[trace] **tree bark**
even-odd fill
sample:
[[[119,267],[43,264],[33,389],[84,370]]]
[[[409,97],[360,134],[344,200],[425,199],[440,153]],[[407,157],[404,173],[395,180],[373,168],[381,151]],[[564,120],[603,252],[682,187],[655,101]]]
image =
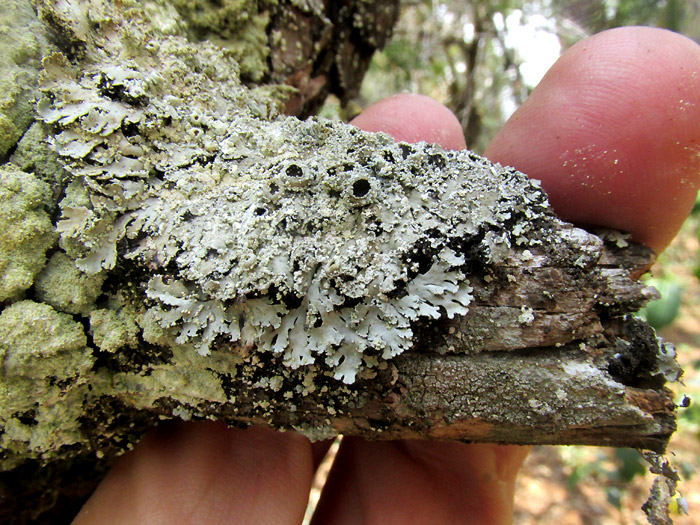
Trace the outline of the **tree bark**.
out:
[[[590,233],[555,219],[540,188],[515,171],[492,164],[470,152],[445,152],[432,145],[395,144],[388,136],[362,133],[340,123],[283,119],[276,110],[288,88],[241,85],[241,56],[199,39],[223,34],[221,26],[204,31],[202,19],[177,18],[177,1],[142,5],[94,0],[89,11],[74,12],[66,2],[13,0],[15,33],[25,35],[17,51],[38,104],[21,139],[6,148],[8,161],[0,169],[0,188],[5,205],[0,217],[0,300],[0,431],[0,515],[5,521],[39,519],[78,505],[116,456],[131,448],[149,427],[165,419],[217,419],[236,426],[265,424],[318,439],[351,434],[371,439],[440,439],[518,444],[576,444],[626,446],[662,451],[675,428],[674,403],[665,383],[679,375],[672,347],[659,341],[650,327],[630,316],[655,294],[635,279],[652,264],[651,252],[614,232]],[[374,3],[381,23],[369,29],[366,3],[342,3],[343,23],[353,11],[353,26],[338,29],[348,38],[332,57],[278,33],[327,34],[318,25],[335,3],[291,2],[250,22],[261,23],[273,66],[258,78],[281,83],[300,76],[277,68],[289,43],[314,55],[299,62],[322,63],[343,78],[360,78],[372,47],[381,46],[395,16],[395,2]],[[300,115],[318,106],[305,79],[290,99]],[[10,106],[14,112],[27,108],[30,98],[23,90]],[[50,511],[59,495],[68,507]],[[356,83],[340,79],[346,93]],[[262,237],[249,224],[267,228]]]

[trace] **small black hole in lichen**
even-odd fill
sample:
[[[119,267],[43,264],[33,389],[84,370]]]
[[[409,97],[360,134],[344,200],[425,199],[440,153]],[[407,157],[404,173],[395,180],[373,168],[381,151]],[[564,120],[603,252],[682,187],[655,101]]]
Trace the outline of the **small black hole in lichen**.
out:
[[[481,160],[481,157],[477,154],[471,151],[470,150],[467,154],[468,157],[471,161],[476,162],[477,162]]]
[[[439,168],[444,168],[446,165],[446,161],[445,159],[442,155],[438,154],[432,154],[434,155],[430,155],[428,159],[430,164],[431,164]]]
[[[29,426],[34,426],[38,424],[38,422],[36,419],[36,412],[34,409],[30,409],[24,412],[14,414],[14,417],[23,424]]]
[[[282,301],[287,309],[292,310],[300,307],[304,299],[293,294],[289,293],[290,294],[283,294]]]
[[[279,189],[279,187],[273,182],[272,184],[271,182],[269,188],[270,194],[276,194]]]
[[[137,123],[128,122],[122,123],[121,130],[125,137],[131,137],[135,136],[139,134],[139,129]]]
[[[391,163],[395,163],[395,159],[391,151],[387,150],[386,149],[383,153],[383,156],[386,161]]]
[[[367,220],[366,226],[366,230],[370,233],[375,234],[373,235],[378,236],[384,232],[381,222],[376,216],[370,216]]]
[[[399,146],[401,150],[403,158],[406,159],[412,152],[413,154],[413,150],[411,146],[405,143],[399,144]]]
[[[118,83],[104,74],[99,77],[97,88],[102,95],[117,101],[125,102],[131,105],[135,105],[139,106],[146,105],[147,101],[145,95],[134,95],[129,91],[125,85]]]
[[[159,180],[163,181],[165,177],[165,172],[155,167],[154,167],[149,171],[149,175]]]
[[[287,167],[286,171],[286,175],[292,177],[300,177],[303,175],[303,171],[301,167],[295,164],[292,164]]]
[[[358,179],[353,183],[352,190],[353,196],[357,198],[361,198],[367,195],[371,188],[370,182],[366,179]]]
[[[346,297],[342,304],[339,306],[342,308],[354,308],[359,304],[361,303],[363,299],[361,298],[354,298]]]
[[[266,208],[262,207],[259,207],[254,210],[255,215],[260,216],[265,215],[266,211],[267,212]]]
[[[355,165],[351,163],[345,163],[343,166],[343,170],[346,172],[351,171],[354,169]]]

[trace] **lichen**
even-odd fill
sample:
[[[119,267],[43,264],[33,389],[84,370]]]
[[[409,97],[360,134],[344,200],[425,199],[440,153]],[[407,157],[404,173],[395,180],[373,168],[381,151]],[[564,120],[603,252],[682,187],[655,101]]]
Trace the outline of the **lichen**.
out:
[[[46,261],[46,252],[54,244],[56,237],[50,218],[45,209],[51,202],[51,191],[49,186],[30,174],[21,171],[10,164],[0,166],[0,233],[0,301],[16,298],[32,285],[35,276],[43,267]]]
[[[9,161],[23,171],[31,173],[54,188],[62,188],[66,174],[63,169],[63,165],[54,150],[50,148],[46,141],[48,133],[45,125],[38,120],[32,124],[19,141],[10,157]],[[53,195],[57,198],[59,193],[57,190]]]
[[[663,375],[663,376],[667,382],[674,382],[679,381],[683,374],[683,370],[676,360],[677,351],[674,344],[663,340],[660,337],[658,341],[659,352],[657,358],[658,365],[655,373]]]
[[[228,49],[240,65],[242,77],[254,81],[260,81],[267,70],[267,60],[269,52],[269,44],[266,30],[270,16],[269,9],[278,3],[274,0],[225,0],[221,1],[203,0],[169,0],[188,24],[191,33],[202,39],[207,39]]]
[[[220,374],[224,373],[235,374],[235,363],[241,360],[230,354],[223,356],[219,353],[213,353],[209,356],[200,356],[190,345],[173,346],[170,362],[151,366],[147,376],[137,372],[128,372],[117,374],[116,379],[111,387],[111,393],[117,396],[127,396],[135,408],[151,409],[164,399],[184,405],[195,407],[203,403],[222,403],[228,400],[221,386]]]
[[[521,306],[521,313],[518,318],[518,322],[522,324],[528,325],[532,323],[535,319],[535,315],[534,314],[533,309],[527,306]]]
[[[73,177],[61,205],[60,244],[87,275],[113,269],[119,265],[140,268],[149,276],[142,291],[152,301],[147,317],[173,333],[176,345],[191,343],[204,355],[218,339],[282,355],[288,368],[319,364],[334,368],[336,378],[352,384],[359,369],[400,354],[412,346],[412,324],[419,320],[466,314],[471,299],[465,255],[467,247],[486,264],[502,259],[510,245],[527,243],[536,210],[547,210],[546,197],[534,183],[515,171],[497,167],[470,152],[446,152],[434,145],[397,144],[387,135],[365,133],[347,125],[319,119],[278,118],[270,101],[257,97],[240,84],[238,64],[231,54],[206,42],[193,43],[176,36],[161,37],[143,31],[133,8],[120,33],[130,53],[122,53],[114,37],[110,48],[93,49],[89,64],[79,74],[59,52],[45,59],[38,113],[46,124],[56,126],[51,142]]]
[[[50,305],[59,311],[74,314],[82,314],[86,316],[95,308],[95,300],[101,293],[101,286],[106,276],[104,274],[88,275],[79,270],[75,265],[75,261],[62,252],[57,252],[52,256],[43,270],[37,275],[34,285],[36,296],[41,301]]]
[[[57,312],[48,305],[27,301],[20,301],[4,309],[0,315],[0,419],[3,431],[0,435],[0,448],[9,454],[13,450],[28,450],[38,458],[44,453],[56,451],[59,447],[81,441],[78,419],[81,414],[82,401],[87,391],[86,381],[94,361],[87,347],[87,340],[82,325],[74,321],[70,315]],[[3,468],[12,468],[13,462],[11,456],[1,463]]]
[[[38,93],[37,82],[39,76],[41,55],[47,48],[42,29],[36,18],[31,0],[5,0],[0,5],[0,81],[0,159],[4,158],[21,137],[34,120],[33,102]],[[22,27],[26,29],[18,33],[12,29],[16,27]]]
[[[138,336],[140,331],[132,315],[126,310],[122,308],[118,310],[108,309],[104,309],[94,310],[90,315],[90,332],[95,343],[101,351],[113,353],[126,346],[133,348],[137,348],[139,344],[139,340]]]

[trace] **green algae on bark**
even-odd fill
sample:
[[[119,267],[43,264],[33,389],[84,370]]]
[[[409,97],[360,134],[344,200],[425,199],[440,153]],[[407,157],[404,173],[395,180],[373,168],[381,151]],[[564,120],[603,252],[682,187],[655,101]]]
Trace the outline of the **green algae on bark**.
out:
[[[48,49],[42,24],[37,20],[31,0],[4,0],[0,5],[0,80],[0,160],[5,159],[7,155],[35,119],[34,103],[38,93],[37,83],[41,66],[41,59]]]
[[[49,458],[62,448],[81,443],[84,437],[79,427],[79,419],[83,413],[82,405],[89,388],[88,381],[94,361],[82,324],[75,322],[70,315],[57,312],[47,305],[30,301],[20,301],[4,309],[0,315],[0,356],[3,364],[0,385],[0,420],[2,427],[0,446],[3,452],[2,469],[8,469],[30,458]]]

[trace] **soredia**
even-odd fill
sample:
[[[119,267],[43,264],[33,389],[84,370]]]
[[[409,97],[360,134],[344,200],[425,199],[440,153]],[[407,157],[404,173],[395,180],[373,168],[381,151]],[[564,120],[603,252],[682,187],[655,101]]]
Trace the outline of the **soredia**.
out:
[[[525,244],[535,209],[546,210],[546,198],[536,184],[513,170],[500,168],[469,152],[446,152],[433,145],[396,143],[387,135],[366,133],[344,124],[318,119],[304,121],[276,116],[271,102],[239,85],[235,62],[223,51],[205,43],[193,44],[177,37],[149,38],[137,60],[132,29],[129,53],[100,51],[93,65],[76,74],[62,54],[46,58],[39,113],[44,122],[55,126],[53,144],[73,178],[61,204],[60,244],[88,275],[119,267],[142,269],[144,291],[150,302],[148,315],[172,333],[177,344],[193,343],[201,354],[207,354],[215,341],[226,341],[281,355],[289,368],[326,363],[342,381],[352,384],[359,369],[378,358],[389,359],[412,347],[412,325],[419,320],[466,314],[472,297],[467,275],[477,260],[485,265],[496,261],[511,243]]]

